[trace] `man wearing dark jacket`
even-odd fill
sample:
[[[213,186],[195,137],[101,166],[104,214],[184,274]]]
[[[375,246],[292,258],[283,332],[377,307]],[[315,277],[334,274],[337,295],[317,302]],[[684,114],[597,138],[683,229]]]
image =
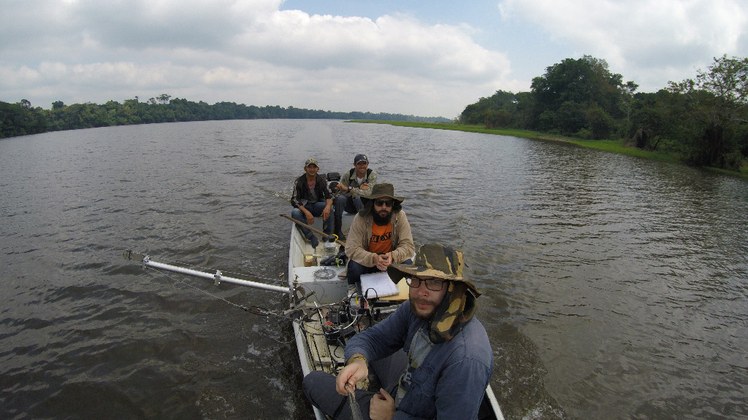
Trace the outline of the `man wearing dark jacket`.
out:
[[[314,223],[314,217],[322,216],[323,221],[323,232],[331,235],[333,226],[330,222],[330,216],[332,209],[332,195],[328,188],[326,178],[318,174],[319,168],[316,158],[310,158],[305,161],[304,169],[305,173],[296,179],[291,199],[291,204],[294,207],[290,216],[299,221],[311,225]],[[311,244],[314,249],[320,242],[309,229],[297,225],[303,235]]]

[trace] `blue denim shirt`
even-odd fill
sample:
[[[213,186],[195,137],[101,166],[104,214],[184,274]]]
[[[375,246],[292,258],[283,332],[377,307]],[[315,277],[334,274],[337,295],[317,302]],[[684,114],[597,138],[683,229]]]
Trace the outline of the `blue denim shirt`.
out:
[[[470,419],[476,418],[485,389],[489,382],[493,365],[493,354],[484,326],[474,317],[452,340],[434,345],[421,366],[412,371],[410,387],[397,408],[395,419],[423,418]],[[381,322],[354,336],[347,344],[345,350],[345,357],[349,358],[356,353],[361,353],[369,360],[377,360],[388,356],[401,348],[408,352],[412,338],[419,329],[429,326],[427,322],[416,317],[411,311],[409,302],[405,302],[391,315]]]

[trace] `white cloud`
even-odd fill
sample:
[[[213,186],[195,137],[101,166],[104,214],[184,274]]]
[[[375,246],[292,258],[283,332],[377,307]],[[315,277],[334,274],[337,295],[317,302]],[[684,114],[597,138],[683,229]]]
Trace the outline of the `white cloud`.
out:
[[[543,69],[565,58],[589,54],[608,61],[612,71],[640,84],[642,90],[660,89],[669,81],[692,77],[722,54],[746,56],[748,46],[746,5],[736,0],[645,1],[507,0],[495,3],[484,0],[467,8],[443,4],[409,4],[406,15],[379,5],[378,11],[345,16],[281,9],[282,0],[156,0],[108,1],[80,0],[30,0],[5,3],[0,19],[0,100],[14,102],[27,98],[35,105],[49,107],[52,101],[100,103],[139,96],[144,99],[164,93],[197,101],[229,101],[257,105],[275,105],[346,111],[394,112],[421,115],[457,116],[467,105],[498,90],[528,91],[532,77],[541,76]],[[501,26],[496,21],[496,3],[502,12]],[[356,10],[356,4],[345,3],[346,10]]]
[[[510,62],[503,54],[483,48],[471,39],[469,26],[426,24],[405,15],[385,15],[377,18],[313,15],[297,10],[279,10],[281,1],[168,1],[97,2],[80,0],[64,3],[50,1],[32,2],[39,17],[35,32],[25,39],[23,49],[6,42],[0,50],[9,59],[1,63],[4,80],[0,82],[2,97],[29,98],[34,105],[49,106],[53,100],[98,102],[164,93],[209,102],[225,100],[257,105],[275,104],[345,111],[397,112],[421,115],[457,116],[467,104],[495,91],[509,75]],[[28,97],[40,85],[47,86],[46,97]],[[0,31],[19,37],[20,26]],[[25,15],[20,8],[8,13]],[[53,16],[66,16],[63,22]],[[56,82],[62,85],[55,91]]]
[[[518,18],[542,27],[553,37],[572,45],[577,51],[607,60],[613,71],[622,74],[626,80],[632,80],[640,84],[643,90],[655,90],[666,86],[667,80],[678,80],[695,76],[696,69],[703,69],[710,64],[713,58],[723,55],[746,55],[745,35],[748,19],[746,3],[735,0],[661,0],[657,1],[639,0],[624,1],[614,0],[540,0],[534,1],[504,0],[500,7],[505,19]]]

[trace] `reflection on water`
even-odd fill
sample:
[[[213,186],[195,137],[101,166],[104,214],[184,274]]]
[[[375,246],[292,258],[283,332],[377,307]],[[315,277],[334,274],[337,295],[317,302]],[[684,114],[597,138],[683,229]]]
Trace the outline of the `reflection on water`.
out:
[[[168,261],[245,274],[260,281],[281,283],[286,266],[288,222],[276,215],[289,212],[290,181],[301,173],[305,157],[316,156],[323,172],[347,170],[355,153],[367,153],[381,180],[394,183],[410,219],[417,243],[444,242],[464,248],[470,275],[484,292],[478,311],[494,345],[495,374],[492,380],[507,418],[623,418],[738,417],[748,415],[744,394],[748,379],[746,298],[748,270],[748,185],[743,181],[686,168],[553,144],[497,136],[328,121],[231,121],[150,125],[61,132],[0,141],[1,289],[5,303],[0,310],[0,412],[3,418],[48,417],[310,418],[310,411],[299,390],[300,375],[289,323],[280,317],[254,315],[226,302],[281,310],[286,304],[284,296],[149,271],[122,260],[119,252],[128,247]]]

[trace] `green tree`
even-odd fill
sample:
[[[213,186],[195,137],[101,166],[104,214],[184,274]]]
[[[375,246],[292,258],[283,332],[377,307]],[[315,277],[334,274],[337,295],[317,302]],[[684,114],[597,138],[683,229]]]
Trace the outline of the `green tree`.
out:
[[[615,129],[615,122],[611,116],[607,113],[598,105],[594,104],[588,108],[585,117],[587,123],[588,123],[591,137],[596,139],[609,138],[613,133]]]
[[[19,103],[15,104],[0,102],[0,137],[7,137],[24,135],[41,133],[47,130],[47,121],[45,111],[38,107],[34,109],[28,100],[23,99]]]
[[[531,89],[534,96],[534,105],[529,122],[531,128],[549,131],[557,131],[569,135],[588,135],[598,139],[611,134],[618,128],[625,126],[627,114],[626,110],[628,101],[636,86],[633,82],[623,83],[622,75],[609,72],[607,61],[584,55],[581,59],[566,59],[561,62],[547,68],[544,75],[533,79]]]
[[[490,128],[497,127],[522,128],[522,116],[519,96],[510,92],[499,90],[492,96],[485,98],[481,98],[474,104],[468,105],[461,114],[459,118],[460,122],[464,124],[483,124]]]
[[[671,92],[663,89],[655,93],[638,93],[634,95],[631,104],[629,115],[629,130],[626,136],[633,141],[633,145],[641,149],[650,150],[657,150],[662,139],[667,137],[667,129],[672,126],[671,115],[671,110],[667,105],[673,95]]]
[[[0,102],[0,137],[15,136],[49,131],[118,125],[183,121],[197,121],[227,119],[292,118],[378,119],[385,120],[447,122],[445,118],[425,118],[396,114],[353,112],[336,112],[289,107],[271,106],[258,107],[230,102],[220,102],[213,105],[176,98],[172,100],[170,95],[162,94],[145,102],[140,102],[137,96],[121,103],[111,100],[102,105],[89,103],[66,106],[62,101],[53,101],[51,110],[46,111],[38,107],[34,109],[28,100],[23,100],[15,104]]]
[[[160,104],[168,104],[170,101],[171,96],[165,93],[160,95],[157,98]]]
[[[729,58],[725,55],[714,59],[714,63],[705,71],[698,71],[696,80],[688,79],[678,83],[670,82],[669,91],[684,96],[685,106],[683,119],[689,121],[689,130],[683,135],[688,147],[686,159],[690,164],[733,169],[739,169],[743,159],[741,148],[748,119],[748,58],[739,59],[735,57]]]

